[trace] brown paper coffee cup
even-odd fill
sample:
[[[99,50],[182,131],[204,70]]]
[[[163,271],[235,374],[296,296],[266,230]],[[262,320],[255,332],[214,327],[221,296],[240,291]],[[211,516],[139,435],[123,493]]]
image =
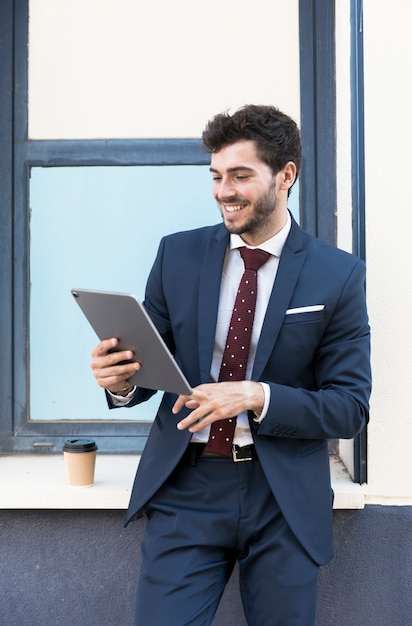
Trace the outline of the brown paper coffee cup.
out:
[[[70,439],[65,442],[63,449],[66,466],[68,482],[69,486],[86,487],[92,486],[94,482],[95,465],[97,446],[93,439]]]

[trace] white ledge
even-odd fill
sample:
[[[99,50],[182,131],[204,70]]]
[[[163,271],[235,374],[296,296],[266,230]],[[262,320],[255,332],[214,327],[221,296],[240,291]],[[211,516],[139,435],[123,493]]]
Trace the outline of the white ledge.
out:
[[[140,456],[130,455],[98,455],[96,460],[95,481],[93,486],[85,488],[68,486],[63,455],[22,455],[0,456],[0,509],[127,509],[134,477]],[[331,466],[332,486],[335,492],[334,509],[359,509],[364,507],[364,492],[361,485],[353,483],[345,467],[338,457],[331,457]]]

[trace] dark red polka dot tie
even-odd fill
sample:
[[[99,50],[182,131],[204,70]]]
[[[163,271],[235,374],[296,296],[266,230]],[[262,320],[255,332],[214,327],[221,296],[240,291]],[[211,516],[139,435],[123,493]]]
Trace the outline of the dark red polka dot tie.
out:
[[[271,254],[259,249],[249,249],[244,247],[239,250],[245,265],[245,269],[239,285],[230,323],[219,375],[219,382],[226,381],[240,381],[245,379],[253,324],[255,312],[257,291],[257,271],[269,258]],[[236,416],[229,419],[218,420],[211,425],[209,440],[205,451],[230,456],[236,423]]]

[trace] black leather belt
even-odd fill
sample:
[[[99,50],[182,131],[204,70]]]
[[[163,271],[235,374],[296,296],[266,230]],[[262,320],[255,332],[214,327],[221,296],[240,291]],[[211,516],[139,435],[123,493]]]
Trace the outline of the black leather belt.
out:
[[[254,444],[244,446],[240,446],[233,444],[231,454],[227,456],[222,455],[205,451],[206,445],[201,443],[190,443],[187,452],[191,463],[195,462],[198,458],[205,459],[227,459],[236,462],[251,461],[258,458],[257,457]]]

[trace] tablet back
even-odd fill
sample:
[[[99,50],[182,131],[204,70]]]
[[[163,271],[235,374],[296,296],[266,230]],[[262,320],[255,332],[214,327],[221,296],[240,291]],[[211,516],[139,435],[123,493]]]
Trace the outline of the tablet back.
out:
[[[162,339],[143,306],[133,295],[120,293],[79,289],[71,289],[72,294],[100,340],[116,337],[120,340],[116,350],[130,349],[134,354],[133,360],[138,361],[142,364],[141,369],[133,375],[129,382],[134,385],[150,389],[161,390],[179,394],[187,395],[192,393],[191,387]]]

